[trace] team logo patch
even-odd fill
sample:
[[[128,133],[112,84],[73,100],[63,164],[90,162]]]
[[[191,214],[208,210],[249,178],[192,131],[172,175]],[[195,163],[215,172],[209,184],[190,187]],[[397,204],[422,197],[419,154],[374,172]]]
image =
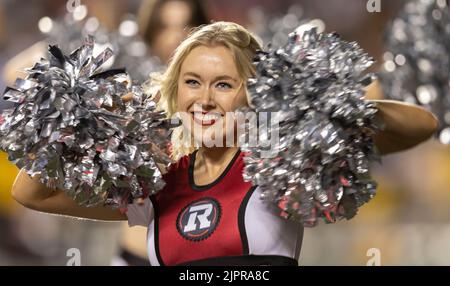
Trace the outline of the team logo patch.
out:
[[[177,231],[185,238],[192,241],[200,241],[209,237],[214,231],[218,225],[221,215],[221,208],[219,202],[212,198],[204,198],[197,200],[190,203],[182,209],[177,218]]]

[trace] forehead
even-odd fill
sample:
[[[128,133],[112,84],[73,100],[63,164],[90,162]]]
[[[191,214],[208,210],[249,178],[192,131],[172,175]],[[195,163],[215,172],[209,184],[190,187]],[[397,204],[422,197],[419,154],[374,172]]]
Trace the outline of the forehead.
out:
[[[191,72],[207,77],[226,75],[233,77],[238,77],[238,73],[235,61],[232,52],[227,48],[223,46],[200,46],[193,49],[187,56],[183,62],[181,68],[181,75],[187,72]]]

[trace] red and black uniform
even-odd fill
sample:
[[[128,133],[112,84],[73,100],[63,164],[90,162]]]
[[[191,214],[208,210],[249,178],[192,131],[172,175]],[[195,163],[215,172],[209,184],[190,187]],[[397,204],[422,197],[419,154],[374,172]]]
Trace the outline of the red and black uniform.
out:
[[[275,210],[259,199],[259,190],[243,180],[242,173],[244,166],[243,153],[238,151],[219,178],[207,185],[195,185],[193,174],[196,152],[182,158],[163,176],[167,186],[156,195],[151,197],[142,205],[130,205],[127,213],[130,226],[141,225],[148,227],[149,258],[152,265],[177,265],[182,264],[193,265],[197,264],[206,265],[297,265],[303,232],[301,225],[283,219],[277,215]]]

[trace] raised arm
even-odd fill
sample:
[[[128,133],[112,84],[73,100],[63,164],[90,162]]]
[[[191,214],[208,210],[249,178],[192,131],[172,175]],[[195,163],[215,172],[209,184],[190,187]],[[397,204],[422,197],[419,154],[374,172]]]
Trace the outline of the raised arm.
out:
[[[385,125],[385,129],[374,136],[375,143],[381,154],[386,154],[401,151],[412,147],[430,138],[436,131],[438,127],[438,120],[432,113],[419,106],[398,101],[390,100],[383,100],[384,96],[378,81],[376,81],[367,87],[365,99],[376,103],[378,110],[377,116]]]
[[[121,213],[119,210],[108,207],[83,207],[78,205],[75,201],[70,198],[61,190],[53,190],[48,188],[40,182],[38,177],[31,178],[24,170],[21,170],[15,181],[11,192],[14,199],[24,206],[37,211],[68,216],[82,218],[97,220],[114,221],[127,220],[126,215]]]

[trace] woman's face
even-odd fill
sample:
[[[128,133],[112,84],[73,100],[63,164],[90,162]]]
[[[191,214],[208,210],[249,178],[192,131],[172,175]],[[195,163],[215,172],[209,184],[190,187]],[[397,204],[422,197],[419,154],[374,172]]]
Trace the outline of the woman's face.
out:
[[[183,1],[171,0],[173,1],[168,1],[162,5],[160,9],[161,29],[154,39],[152,45],[152,53],[160,58],[164,62],[168,62],[173,52],[180,43],[187,35],[189,28],[189,24],[191,17],[191,9],[188,3]]]
[[[185,59],[181,66],[180,75],[178,81],[177,108],[183,122],[184,127],[189,131],[195,140],[203,146],[211,147],[212,142],[219,144],[224,144],[226,138],[233,138],[235,129],[235,121],[232,114],[237,108],[247,104],[244,81],[239,74],[231,51],[227,48],[223,46],[200,46],[193,49]],[[234,139],[229,143],[234,143]]]

